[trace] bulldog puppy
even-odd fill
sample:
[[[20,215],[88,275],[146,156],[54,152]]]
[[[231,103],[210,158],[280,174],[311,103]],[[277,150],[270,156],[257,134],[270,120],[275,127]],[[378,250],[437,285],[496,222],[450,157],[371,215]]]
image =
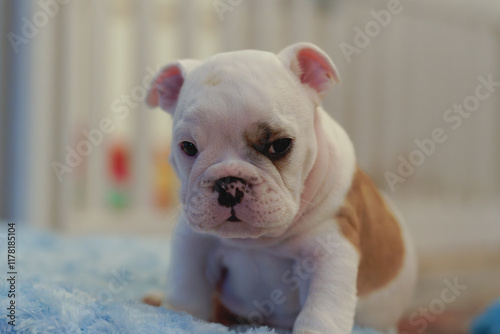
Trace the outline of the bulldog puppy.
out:
[[[416,277],[415,257],[407,233],[373,183],[357,166],[353,146],[345,131],[321,107],[322,97],[340,79],[335,66],[326,54],[315,45],[300,42],[277,53],[249,50],[217,54],[204,61],[182,59],[169,64],[158,75],[147,98],[149,106],[159,106],[173,116],[173,136],[170,160],[181,181],[180,199],[184,207],[172,238],[172,256],[164,302],[168,308],[187,312],[201,319],[230,324],[246,323],[292,329],[294,334],[317,333],[350,333],[354,323],[384,331],[393,328],[410,300]]]

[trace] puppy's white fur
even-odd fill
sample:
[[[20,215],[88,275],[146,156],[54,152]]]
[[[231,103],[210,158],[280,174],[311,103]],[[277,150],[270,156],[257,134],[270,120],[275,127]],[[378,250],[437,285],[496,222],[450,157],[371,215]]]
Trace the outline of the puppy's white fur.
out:
[[[186,312],[208,321],[213,314],[213,294],[218,286],[220,302],[234,314],[253,323],[293,329],[293,333],[350,333],[354,322],[384,330],[394,326],[409,300],[415,279],[415,262],[407,234],[403,229],[405,252],[404,264],[396,277],[382,288],[358,299],[356,285],[361,253],[344,234],[336,220],[336,213],[345,201],[356,171],[356,164],[353,146],[346,133],[321,107],[321,99],[339,77],[333,64],[325,53],[312,44],[300,43],[289,47],[278,54],[249,50],[219,54],[204,61],[184,60],[169,64],[159,75],[148,98],[149,105],[159,105],[173,115],[173,141],[171,162],[181,180],[181,199],[184,209],[172,237],[172,255],[165,300],[168,307]],[[230,176],[245,180],[244,200],[230,208],[219,204],[218,193],[214,189],[217,180]],[[274,161],[256,148],[267,131],[271,139],[293,138],[291,150],[282,160]],[[199,153],[192,157],[185,154],[179,145],[186,141],[195,144]],[[240,221],[228,221],[233,209]]]

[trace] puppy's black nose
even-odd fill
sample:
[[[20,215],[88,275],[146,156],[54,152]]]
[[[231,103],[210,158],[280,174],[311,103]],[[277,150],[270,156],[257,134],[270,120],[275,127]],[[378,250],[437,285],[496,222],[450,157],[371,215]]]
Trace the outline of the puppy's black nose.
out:
[[[221,178],[215,181],[214,190],[219,193],[218,202],[221,206],[229,207],[233,207],[237,204],[241,202],[244,195],[244,191],[246,186],[245,180],[235,177],[230,176]]]

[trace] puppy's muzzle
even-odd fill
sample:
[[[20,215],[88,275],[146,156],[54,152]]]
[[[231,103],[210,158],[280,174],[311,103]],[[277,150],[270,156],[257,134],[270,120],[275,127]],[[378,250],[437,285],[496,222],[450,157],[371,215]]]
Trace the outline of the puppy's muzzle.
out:
[[[221,178],[215,181],[215,183],[213,187],[215,191],[219,193],[218,202],[221,206],[234,208],[233,207],[242,201],[247,185],[246,181],[243,179],[231,176]]]

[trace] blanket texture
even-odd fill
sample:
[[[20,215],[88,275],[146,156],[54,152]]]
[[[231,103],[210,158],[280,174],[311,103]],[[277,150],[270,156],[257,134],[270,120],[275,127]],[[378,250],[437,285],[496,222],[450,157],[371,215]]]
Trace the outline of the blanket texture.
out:
[[[0,333],[93,333],[176,334],[201,333],[205,334],[234,333],[256,334],[265,333],[285,334],[290,332],[265,328],[250,328],[246,327],[228,328],[221,325],[200,321],[187,314],[175,312],[159,307],[154,307],[140,303],[140,299],[149,291],[162,289],[168,262],[169,248],[167,239],[133,237],[69,237],[21,228],[18,223],[16,234],[15,268],[16,272],[14,284],[7,272],[7,229],[6,224],[0,224],[3,230],[0,235],[1,271],[2,279],[0,283]],[[7,307],[15,300],[15,326],[10,326]],[[355,328],[352,333],[361,334],[377,334],[374,330],[366,328]],[[15,289],[15,298],[9,298],[9,290]]]

